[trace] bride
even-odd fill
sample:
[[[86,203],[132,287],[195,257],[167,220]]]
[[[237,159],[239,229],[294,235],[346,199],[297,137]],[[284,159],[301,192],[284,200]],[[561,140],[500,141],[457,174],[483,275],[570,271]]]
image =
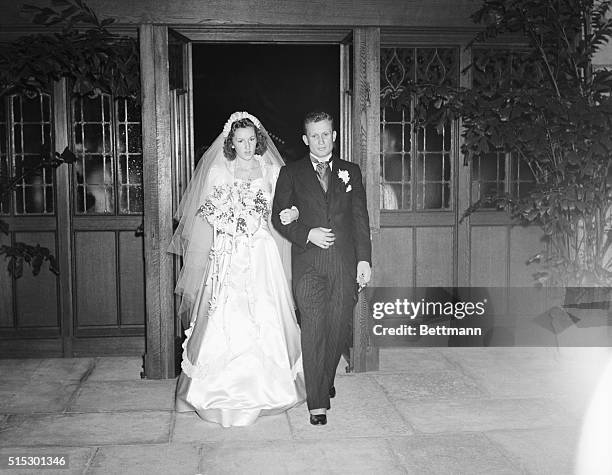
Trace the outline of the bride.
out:
[[[169,250],[183,256],[183,265],[175,291],[182,295],[179,313],[188,312],[190,323],[183,346],[182,371],[177,384],[176,411],[195,411],[202,418],[225,426],[243,426],[251,424],[260,416],[280,413],[304,401],[305,397],[300,338],[290,286],[290,244],[273,229],[269,220],[276,181],[283,161],[261,123],[247,112],[236,112],[230,116],[221,133],[201,159],[179,206],[178,215],[181,219]],[[280,212],[284,225],[297,218],[297,208]]]

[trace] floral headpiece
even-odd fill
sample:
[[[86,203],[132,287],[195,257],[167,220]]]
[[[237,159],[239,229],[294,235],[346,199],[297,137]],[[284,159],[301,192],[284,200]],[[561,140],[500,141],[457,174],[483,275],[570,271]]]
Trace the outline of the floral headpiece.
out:
[[[247,118],[251,120],[255,126],[259,129],[261,128],[261,124],[257,118],[250,114],[246,112],[234,112],[229,118],[225,124],[223,128],[222,134],[224,138],[227,138],[231,129],[232,124],[238,120],[247,119]]]

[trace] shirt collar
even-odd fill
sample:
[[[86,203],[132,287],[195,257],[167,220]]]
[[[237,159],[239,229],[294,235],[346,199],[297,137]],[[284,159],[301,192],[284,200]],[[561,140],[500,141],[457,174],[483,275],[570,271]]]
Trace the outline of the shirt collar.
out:
[[[331,153],[325,157],[321,158],[314,156],[311,152],[309,155],[314,169],[316,170],[317,162],[328,162],[331,171],[333,166],[333,162],[332,158],[333,152]]]

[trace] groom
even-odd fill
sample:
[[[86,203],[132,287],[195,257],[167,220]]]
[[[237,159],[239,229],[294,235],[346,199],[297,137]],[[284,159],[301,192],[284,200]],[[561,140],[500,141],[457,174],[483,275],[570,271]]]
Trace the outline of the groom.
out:
[[[366,197],[359,165],[340,159],[334,152],[335,132],[332,118],[327,112],[312,112],[305,116],[303,141],[309,147],[309,154],[301,160],[286,165],[280,170],[273,203],[272,221],[276,229],[292,242],[292,276],[294,293],[301,318],[301,339],[308,408],[310,412],[310,424],[323,425],[327,423],[326,412],[330,407],[330,399],[335,396],[334,378],[337,365],[350,337],[350,325],[357,296],[357,284],[366,285],[370,280],[371,246]],[[284,226],[281,222],[279,211],[296,205],[300,218]]]

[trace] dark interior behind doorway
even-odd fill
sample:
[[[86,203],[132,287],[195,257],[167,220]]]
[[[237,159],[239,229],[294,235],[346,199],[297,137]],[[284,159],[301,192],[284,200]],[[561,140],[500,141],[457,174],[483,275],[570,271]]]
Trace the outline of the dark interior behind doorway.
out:
[[[339,45],[311,45],[193,44],[194,136],[197,159],[220,132],[231,112],[245,110],[258,117],[274,138],[277,146],[286,161],[293,161],[305,155],[306,148],[301,139],[303,115],[311,110],[327,110],[334,116],[336,131],[340,120],[339,113]]]

